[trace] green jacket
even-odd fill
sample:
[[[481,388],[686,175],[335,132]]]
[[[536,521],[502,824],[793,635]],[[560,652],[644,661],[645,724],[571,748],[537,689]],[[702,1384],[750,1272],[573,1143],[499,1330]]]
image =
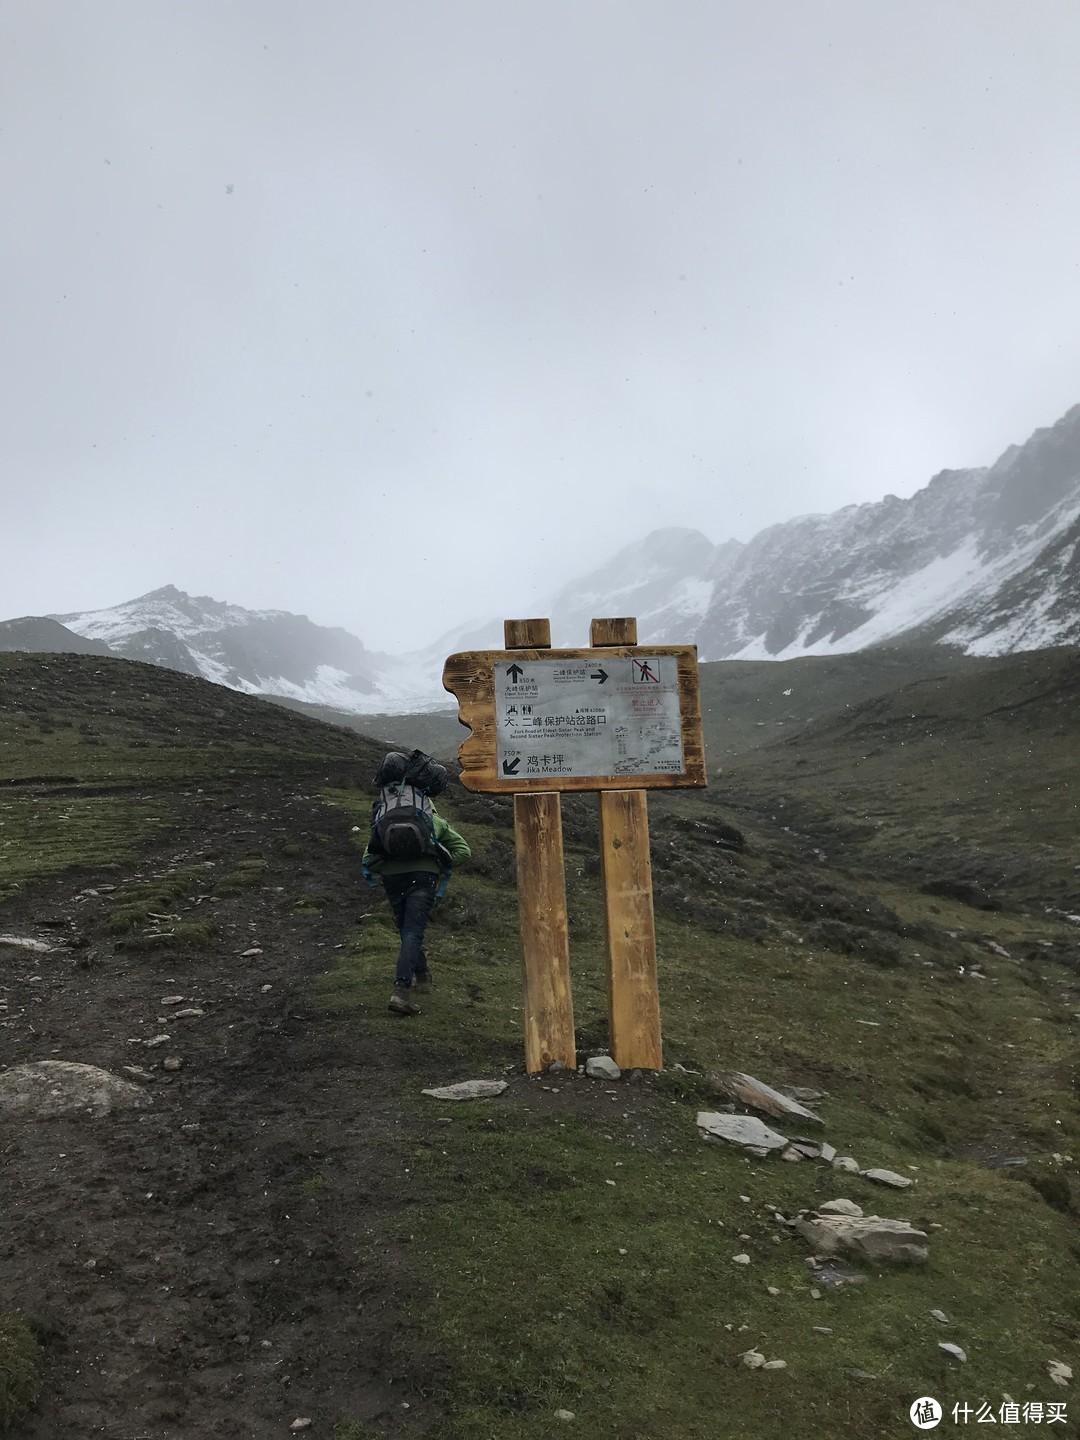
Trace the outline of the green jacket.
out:
[[[389,860],[378,854],[370,853],[370,841],[364,852],[362,865],[376,875],[388,875],[421,872],[440,874],[447,867],[434,858],[422,858],[402,860]],[[443,818],[433,811],[435,841],[446,849],[453,864],[469,859],[472,851],[465,839],[448,824]]]

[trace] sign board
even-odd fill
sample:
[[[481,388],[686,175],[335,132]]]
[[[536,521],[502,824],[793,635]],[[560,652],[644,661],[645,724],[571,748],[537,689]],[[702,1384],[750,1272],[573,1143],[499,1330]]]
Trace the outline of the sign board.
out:
[[[498,773],[502,775],[587,777],[599,775],[628,777],[683,772],[683,759],[677,658],[671,654],[643,658],[623,657],[580,661],[548,660],[497,662],[495,666],[495,700]]]
[[[706,785],[695,646],[650,647],[620,646],[571,650],[530,649],[461,653],[447,658],[443,686],[458,697],[460,718],[474,733],[461,747],[462,784],[469,790],[510,793],[531,790],[643,788]]]

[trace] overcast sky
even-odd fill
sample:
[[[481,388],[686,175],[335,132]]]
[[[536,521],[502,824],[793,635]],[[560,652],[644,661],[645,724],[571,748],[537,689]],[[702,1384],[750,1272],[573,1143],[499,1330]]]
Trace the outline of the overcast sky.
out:
[[[811,511],[915,492],[940,468],[984,464],[1080,400],[1080,7],[1072,0],[296,0],[0,0],[0,272],[3,276],[0,520],[0,618],[111,605],[167,583],[253,608],[284,608],[351,629],[375,649],[411,648],[470,616],[533,613],[561,583],[661,524],[697,527],[718,542]]]

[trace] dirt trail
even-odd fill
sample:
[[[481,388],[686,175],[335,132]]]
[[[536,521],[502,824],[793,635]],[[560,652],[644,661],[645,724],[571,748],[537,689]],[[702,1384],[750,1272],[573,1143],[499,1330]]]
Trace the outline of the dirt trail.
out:
[[[190,1440],[287,1434],[295,1417],[313,1417],[312,1433],[327,1435],[336,1419],[401,1421],[421,1435],[434,1415],[423,1355],[409,1374],[395,1373],[400,1257],[371,1234],[385,1218],[407,1209],[395,1147],[402,1119],[394,1109],[393,1055],[313,1008],[305,997],[306,982],[330,966],[356,917],[368,904],[344,814],[256,780],[235,788],[178,799],[178,827],[145,848],[130,868],[106,876],[85,872],[40,884],[4,907],[0,929],[50,940],[78,937],[82,948],[43,955],[7,948],[0,956],[0,1064],[63,1058],[121,1071],[132,1064],[153,1070],[152,1106],[99,1119],[0,1122],[0,1308],[18,1307],[51,1328],[48,1375],[41,1402],[16,1433],[28,1440]],[[79,896],[85,889],[194,864],[209,850],[218,862],[206,874],[220,877],[253,852],[270,861],[259,884],[214,901],[190,895],[174,905],[188,919],[213,917],[217,927],[207,946],[168,952],[119,952],[105,926],[124,891]],[[205,1015],[179,1019],[159,1002],[172,993]],[[304,892],[326,897],[318,913],[296,914],[293,906]],[[166,1055],[183,1056],[179,1073],[160,1068]],[[282,838],[301,847],[298,859],[280,854]],[[171,1042],[149,1049],[139,1042],[162,1032]]]

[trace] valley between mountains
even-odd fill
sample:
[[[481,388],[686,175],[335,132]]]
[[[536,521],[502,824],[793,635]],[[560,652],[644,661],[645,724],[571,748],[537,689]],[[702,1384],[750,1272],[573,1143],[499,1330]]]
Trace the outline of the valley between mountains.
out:
[[[427,744],[452,764],[455,739],[439,715],[384,719],[378,741],[169,669],[100,655],[0,654],[0,1079],[41,1060],[94,1065],[136,1085],[139,1104],[100,1115],[0,1116],[0,1428],[26,1440],[176,1440],[306,1434],[340,1440],[416,1435],[442,1440],[533,1440],[582,1428],[607,1440],[765,1440],[783,1431],[819,1440],[908,1435],[913,1400],[1065,1407],[1059,1435],[1077,1434],[1080,1345],[1080,856],[1077,852],[1080,652],[1071,647],[976,659],[930,646],[772,663],[725,662],[702,667],[710,790],[649,799],[667,1068],[659,1075],[524,1074],[511,805],[452,787],[442,811],[474,846],[429,932],[437,985],[414,1020],[387,1014],[395,942],[384,903],[358,873],[373,772],[386,741]],[[726,1105],[717,1074],[733,1070],[818,1094],[819,1141],[913,1182],[899,1191],[813,1161],[788,1163],[701,1140],[695,1117]],[[563,805],[579,1057],[606,1049],[606,1005],[595,808],[589,796]],[[924,1265],[854,1263],[834,1286],[787,1219],[837,1197],[916,1225],[930,1238]],[[471,1077],[506,1081],[502,1096],[461,1105],[425,1097],[422,1089]],[[753,1369],[750,1351],[785,1364]]]

